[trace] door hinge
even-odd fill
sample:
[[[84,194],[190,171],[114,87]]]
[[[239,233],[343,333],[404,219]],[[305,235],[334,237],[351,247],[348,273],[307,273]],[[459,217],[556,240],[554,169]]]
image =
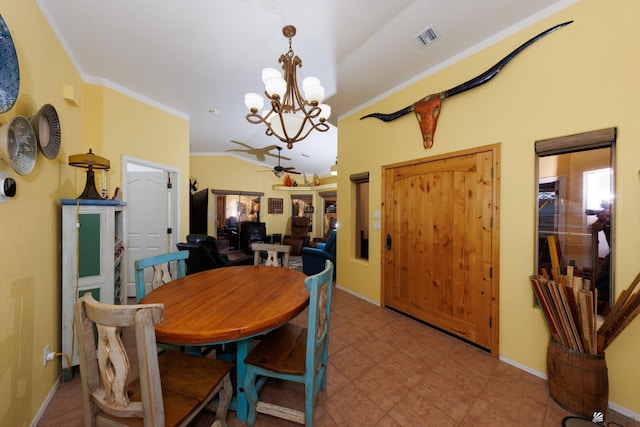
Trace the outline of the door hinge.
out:
[[[492,280],[493,267],[490,267],[489,274],[489,278],[491,278]]]
[[[489,327],[492,328],[492,317],[489,317]]]

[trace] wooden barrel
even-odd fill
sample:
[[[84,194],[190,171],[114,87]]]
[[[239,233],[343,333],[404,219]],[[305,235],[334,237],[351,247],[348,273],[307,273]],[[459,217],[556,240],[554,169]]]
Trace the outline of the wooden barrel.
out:
[[[595,411],[601,412],[606,415],[608,404],[608,373],[604,353],[596,356],[570,349],[550,340],[548,348],[547,363],[547,372],[550,394],[555,401],[564,408],[591,419]]]

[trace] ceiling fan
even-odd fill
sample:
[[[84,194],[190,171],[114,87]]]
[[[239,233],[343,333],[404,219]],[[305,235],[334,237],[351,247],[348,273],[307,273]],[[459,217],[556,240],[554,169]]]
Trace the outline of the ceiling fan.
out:
[[[301,174],[301,172],[296,172],[294,167],[285,167],[281,166],[280,161],[280,153],[283,147],[277,146],[276,147],[278,151],[278,165],[276,166],[271,170],[270,171],[274,173],[275,176],[280,177],[284,175],[285,173],[296,174]],[[283,159],[290,160],[292,160],[284,157],[282,157]],[[259,171],[262,172],[267,172],[265,171]]]
[[[262,162],[266,161],[266,156],[279,157],[280,153],[277,155],[270,152],[275,148],[282,149],[276,145],[272,145],[260,148],[256,148],[252,147],[245,143],[239,141],[231,140],[232,143],[238,144],[247,148],[248,149],[230,149],[225,151],[230,152],[241,152],[249,154],[255,156],[257,161]],[[286,157],[282,157],[282,159],[287,160],[292,160]]]

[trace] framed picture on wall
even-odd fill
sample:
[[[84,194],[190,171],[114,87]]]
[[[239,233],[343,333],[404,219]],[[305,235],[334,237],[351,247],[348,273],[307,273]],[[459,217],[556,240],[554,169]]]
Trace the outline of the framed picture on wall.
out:
[[[268,214],[283,214],[283,199],[281,198],[268,198]]]

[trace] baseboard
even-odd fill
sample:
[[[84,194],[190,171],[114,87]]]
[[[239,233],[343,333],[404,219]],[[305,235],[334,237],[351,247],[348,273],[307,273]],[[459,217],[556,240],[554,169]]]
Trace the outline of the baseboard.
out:
[[[336,283],[336,288],[337,288],[351,295],[370,303],[378,307],[381,307],[380,303],[376,301],[370,299],[358,294],[351,290],[343,287],[337,284]]]
[[[40,423],[41,418],[49,404],[53,398],[61,383],[61,376],[59,375],[57,379],[53,385],[45,400],[42,404],[37,413],[35,417],[32,421],[30,425],[31,427],[35,427]]]
[[[544,373],[533,369],[513,360],[503,356],[500,356],[499,359],[504,362],[522,370],[540,378],[547,380],[547,375]],[[622,415],[632,419],[636,421],[640,421],[640,414],[632,411],[609,401],[608,403],[608,407],[618,413]]]
[[[506,357],[500,355],[498,359],[508,364],[518,368],[533,375],[542,379],[546,381],[547,377],[546,373],[539,371],[533,369],[527,366]]]

